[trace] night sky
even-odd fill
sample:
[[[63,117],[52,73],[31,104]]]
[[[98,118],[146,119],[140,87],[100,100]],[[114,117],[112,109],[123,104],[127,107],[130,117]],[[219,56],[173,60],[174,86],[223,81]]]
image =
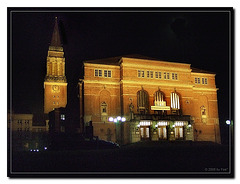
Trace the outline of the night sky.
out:
[[[216,84],[219,89],[218,94],[219,111],[220,123],[224,123],[229,117],[229,45],[229,12],[202,11],[202,12],[186,11],[180,9],[180,12],[161,11],[135,12],[134,11],[108,12],[87,11],[77,12],[70,11],[66,12],[54,12],[50,10],[47,12],[39,12],[36,10],[32,12],[25,11],[12,13],[12,19],[9,19],[12,25],[12,29],[9,36],[12,40],[12,52],[10,51],[12,58],[12,101],[14,113],[36,113],[43,112],[43,84],[46,71],[46,63],[47,53],[53,30],[54,22],[54,16],[58,17],[62,40],[66,61],[66,73],[68,84],[68,103],[76,103],[77,82],[81,75],[82,70],[81,65],[84,60],[98,59],[131,54],[139,54],[161,60],[189,63],[193,67],[214,72],[216,73]]]

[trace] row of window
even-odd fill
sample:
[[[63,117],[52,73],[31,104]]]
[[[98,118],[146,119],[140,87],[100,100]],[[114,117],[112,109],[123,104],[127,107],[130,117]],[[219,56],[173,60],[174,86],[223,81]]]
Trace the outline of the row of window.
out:
[[[195,84],[206,84],[204,85],[208,84],[208,79],[206,78],[195,77]]]
[[[107,70],[95,69],[95,76],[98,77],[112,77],[112,71],[111,70]]]
[[[29,120],[25,120],[24,122],[25,124],[29,124]],[[18,124],[22,124],[22,121],[24,120],[18,120]]]
[[[174,80],[178,80],[178,74],[176,73],[162,72],[150,71],[138,70],[138,75],[136,75],[140,78],[146,78],[144,77],[148,78],[163,79],[165,79],[170,80],[170,79]]]
[[[53,105],[56,105],[54,104],[59,105],[59,102],[53,102]]]

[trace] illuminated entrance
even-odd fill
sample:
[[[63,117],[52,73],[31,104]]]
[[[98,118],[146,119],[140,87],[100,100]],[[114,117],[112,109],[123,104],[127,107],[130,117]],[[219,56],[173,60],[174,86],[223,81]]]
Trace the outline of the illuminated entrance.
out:
[[[175,139],[184,139],[184,122],[175,122],[174,126],[175,126],[174,130],[175,128]]]
[[[140,134],[141,140],[149,140],[150,138],[150,128],[151,122],[149,121],[141,121],[139,125],[140,125]]]
[[[158,122],[158,124],[156,125],[158,132],[158,136],[159,140],[166,140],[167,138],[167,130],[168,122]]]

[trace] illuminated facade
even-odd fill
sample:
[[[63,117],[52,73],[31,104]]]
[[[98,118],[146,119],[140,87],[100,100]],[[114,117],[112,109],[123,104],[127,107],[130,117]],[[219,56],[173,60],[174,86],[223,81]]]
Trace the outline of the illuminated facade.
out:
[[[58,26],[57,17],[55,20],[55,24],[53,33],[51,43],[49,47],[47,59],[47,65],[46,63],[47,71],[46,76],[44,82],[44,113],[48,113],[56,108],[65,107],[67,103],[67,82],[65,74],[65,61],[63,49],[61,42],[60,37]]]
[[[80,108],[81,124],[86,124],[91,121],[94,128],[94,135],[101,139],[118,142],[123,144],[145,140],[181,140],[204,141],[211,141],[220,143],[220,136],[217,97],[217,89],[215,83],[215,74],[213,73],[193,68],[188,64],[162,61],[137,55],[131,56],[119,57],[88,61],[84,62],[84,79],[80,79],[79,83],[80,95]],[[124,121],[121,117],[125,117]]]

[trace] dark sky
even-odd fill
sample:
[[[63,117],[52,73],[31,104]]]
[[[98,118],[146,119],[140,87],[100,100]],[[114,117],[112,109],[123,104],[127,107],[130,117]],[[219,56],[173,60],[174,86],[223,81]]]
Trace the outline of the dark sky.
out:
[[[229,97],[229,12],[225,10],[221,12],[207,11],[198,12],[190,11],[185,11],[180,9],[180,12],[160,11],[136,12],[131,11],[111,12],[98,12],[94,11],[76,12],[71,11],[67,12],[54,12],[50,10],[47,12],[39,12],[36,10],[32,12],[23,11],[21,12],[12,12],[10,22],[12,26],[12,34],[9,35],[12,39],[12,96],[13,108],[14,112],[29,113],[43,112],[43,85],[46,69],[46,62],[48,47],[50,42],[54,24],[54,16],[58,17],[66,61],[66,74],[68,82],[69,103],[77,101],[71,96],[76,96],[76,86],[82,70],[81,64],[84,60],[105,58],[129,54],[139,54],[168,61],[174,61],[192,64],[193,67],[211,71],[216,73],[216,84],[219,89],[218,95],[220,123],[228,119]]]

